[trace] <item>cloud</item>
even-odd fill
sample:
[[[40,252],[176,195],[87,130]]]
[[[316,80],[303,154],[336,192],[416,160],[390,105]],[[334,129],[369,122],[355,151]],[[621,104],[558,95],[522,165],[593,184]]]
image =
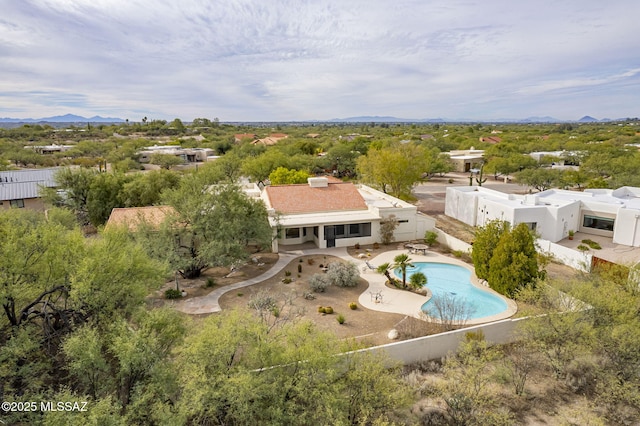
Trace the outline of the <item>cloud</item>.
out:
[[[505,0],[362,1],[316,0],[273,0],[172,1],[120,0],[32,0],[7,4],[0,21],[0,90],[5,111],[41,116],[68,112],[89,115],[99,111],[136,120],[138,115],[159,118],[219,117],[223,120],[298,120],[374,114],[410,117],[459,117],[494,118],[505,111],[527,117],[535,106],[535,113],[570,118],[585,115],[580,109],[589,93],[610,109],[590,113],[613,116],[637,114],[637,103],[606,101],[606,88],[626,83],[627,92],[638,93],[638,42],[634,17],[640,12],[640,3],[628,0],[607,4],[592,0],[542,1],[518,4]],[[586,90],[575,103],[564,101],[560,110],[554,93],[576,89]],[[40,98],[32,93],[48,93]]]

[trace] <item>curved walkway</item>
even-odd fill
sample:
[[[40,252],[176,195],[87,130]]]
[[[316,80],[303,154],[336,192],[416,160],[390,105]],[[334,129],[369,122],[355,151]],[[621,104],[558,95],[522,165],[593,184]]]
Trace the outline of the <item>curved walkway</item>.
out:
[[[367,262],[374,267],[387,262],[392,263],[394,257],[401,253],[406,253],[406,250],[394,250],[380,253],[373,259],[356,259],[348,254],[346,248],[332,248],[289,251],[280,252],[278,261],[267,271],[263,274],[250,279],[216,289],[207,295],[178,302],[174,305],[175,309],[190,314],[204,314],[220,312],[219,298],[225,293],[262,282],[274,276],[284,269],[290,262],[300,256],[321,254],[338,257],[356,264],[362,277],[368,282],[369,286],[359,297],[359,304],[374,311],[403,314],[417,318],[421,318],[421,306],[429,299],[425,296],[407,291],[390,288],[385,285],[386,277],[369,268]],[[454,264],[466,267],[472,271],[472,283],[478,287],[482,287],[472,268],[461,261],[432,252],[425,254],[411,254],[411,259],[416,262],[425,261]],[[509,308],[504,313],[475,320],[467,321],[469,325],[489,322],[507,318],[513,315],[517,310],[516,303],[508,299],[504,298]],[[377,301],[374,294],[378,294],[382,297]],[[482,289],[498,294],[488,288]]]

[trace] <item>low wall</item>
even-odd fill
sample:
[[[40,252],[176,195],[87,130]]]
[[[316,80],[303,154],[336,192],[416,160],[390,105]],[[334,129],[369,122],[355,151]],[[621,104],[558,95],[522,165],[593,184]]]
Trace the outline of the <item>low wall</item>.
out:
[[[551,255],[559,261],[566,265],[583,272],[590,272],[591,268],[593,255],[590,253],[585,253],[553,243],[547,240],[539,239],[535,241],[540,251]]]
[[[443,333],[374,347],[361,350],[369,353],[378,354],[383,354],[395,361],[405,364],[409,364],[436,359],[440,359],[457,350],[460,342],[464,341],[466,333],[482,331],[486,340],[492,344],[503,344],[517,340],[516,328],[519,323],[528,318],[519,318],[517,319],[509,319],[470,327]]]
[[[434,228],[434,230],[438,235],[438,242],[449,247],[452,251],[457,250],[469,253],[471,253],[472,246],[465,242],[452,236],[437,228]]]

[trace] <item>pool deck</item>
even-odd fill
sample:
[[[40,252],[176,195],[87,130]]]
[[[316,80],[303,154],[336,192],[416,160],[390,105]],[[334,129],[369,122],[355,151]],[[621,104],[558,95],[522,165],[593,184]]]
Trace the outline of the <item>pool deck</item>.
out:
[[[224,287],[215,290],[208,295],[176,302],[174,306],[177,310],[190,314],[204,314],[220,312],[219,298],[227,292],[259,283],[274,276],[288,265],[294,259],[301,256],[322,254],[338,257],[356,264],[360,272],[360,276],[368,282],[368,287],[359,297],[359,305],[375,311],[402,314],[417,318],[424,319],[420,309],[429,297],[408,291],[390,288],[385,285],[386,277],[369,268],[367,262],[372,266],[376,267],[384,263],[393,263],[393,258],[399,254],[407,254],[409,250],[394,250],[380,253],[375,258],[357,259],[348,254],[346,248],[332,248],[330,249],[312,249],[287,251],[279,253],[279,259],[271,268],[262,275]],[[516,313],[517,309],[515,302],[500,295],[489,288],[481,284],[472,267],[462,261],[428,251],[424,254],[410,254],[410,259],[414,262],[432,262],[453,264],[468,268],[471,272],[471,283],[475,286],[496,295],[506,301],[508,307],[506,311],[500,314],[467,321],[468,325],[480,324],[509,318]],[[380,300],[376,301],[375,294],[381,295]]]

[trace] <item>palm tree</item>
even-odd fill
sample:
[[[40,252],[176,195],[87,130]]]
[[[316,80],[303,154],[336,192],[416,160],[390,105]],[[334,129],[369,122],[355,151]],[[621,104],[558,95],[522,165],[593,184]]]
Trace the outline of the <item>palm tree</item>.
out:
[[[395,281],[391,276],[389,272],[390,264],[391,263],[384,263],[380,265],[376,268],[377,272],[386,276],[389,281],[389,283],[393,285]]]
[[[394,269],[396,268],[400,268],[402,275],[402,280],[403,288],[406,288],[406,283],[407,267],[413,267],[412,261],[407,254],[402,253],[394,257],[394,263],[391,267]]]

